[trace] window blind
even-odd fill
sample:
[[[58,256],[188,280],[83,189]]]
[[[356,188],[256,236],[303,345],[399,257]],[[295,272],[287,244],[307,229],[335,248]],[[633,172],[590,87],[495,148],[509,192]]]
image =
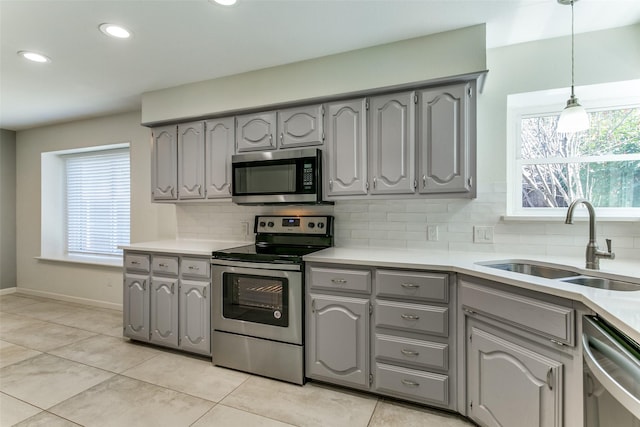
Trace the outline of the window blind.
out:
[[[66,174],[66,185],[67,253],[71,254],[88,255],[117,256],[122,254],[122,250],[118,249],[117,245],[127,245],[130,241],[130,162],[128,149],[112,149],[96,152],[96,151],[65,156]]]

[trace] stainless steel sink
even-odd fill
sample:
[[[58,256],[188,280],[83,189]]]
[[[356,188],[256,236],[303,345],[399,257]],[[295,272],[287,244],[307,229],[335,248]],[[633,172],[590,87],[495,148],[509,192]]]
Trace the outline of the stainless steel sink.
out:
[[[569,278],[561,280],[564,282],[602,289],[618,291],[640,291],[640,284],[605,278],[586,276],[578,276],[580,277]]]
[[[575,276],[579,276],[581,274],[570,270],[522,262],[500,262],[498,263],[478,263],[481,265],[502,270],[551,279],[557,279]]]
[[[481,262],[477,264],[501,270],[550,279],[558,280],[562,282],[602,289],[617,291],[640,291],[640,283],[631,282],[603,277],[587,276],[581,273],[559,267],[537,264],[525,261],[516,261],[507,260],[503,261]]]

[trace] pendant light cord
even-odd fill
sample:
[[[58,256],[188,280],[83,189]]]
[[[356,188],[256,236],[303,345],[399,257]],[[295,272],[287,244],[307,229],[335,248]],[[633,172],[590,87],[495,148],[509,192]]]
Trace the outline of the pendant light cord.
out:
[[[571,80],[571,98],[574,98],[574,65],[575,61],[574,54],[574,0],[572,0],[571,3],[571,18],[572,16],[571,25]]]

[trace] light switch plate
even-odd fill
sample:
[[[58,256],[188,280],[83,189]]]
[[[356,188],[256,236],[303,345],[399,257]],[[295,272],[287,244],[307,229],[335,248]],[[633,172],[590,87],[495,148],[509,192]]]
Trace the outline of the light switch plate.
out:
[[[493,243],[494,227],[492,226],[473,226],[474,236],[474,243]]]

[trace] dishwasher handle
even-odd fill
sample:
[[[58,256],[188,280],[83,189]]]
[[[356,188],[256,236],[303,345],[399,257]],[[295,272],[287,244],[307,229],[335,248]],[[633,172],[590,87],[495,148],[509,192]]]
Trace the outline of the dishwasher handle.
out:
[[[615,349],[603,342],[583,333],[582,339],[584,360],[592,374],[611,395],[632,414],[636,417],[640,419],[640,400],[621,385],[603,368],[594,355],[591,349],[593,347],[600,351],[614,363],[627,372],[634,378],[640,378],[640,369],[628,361]]]

